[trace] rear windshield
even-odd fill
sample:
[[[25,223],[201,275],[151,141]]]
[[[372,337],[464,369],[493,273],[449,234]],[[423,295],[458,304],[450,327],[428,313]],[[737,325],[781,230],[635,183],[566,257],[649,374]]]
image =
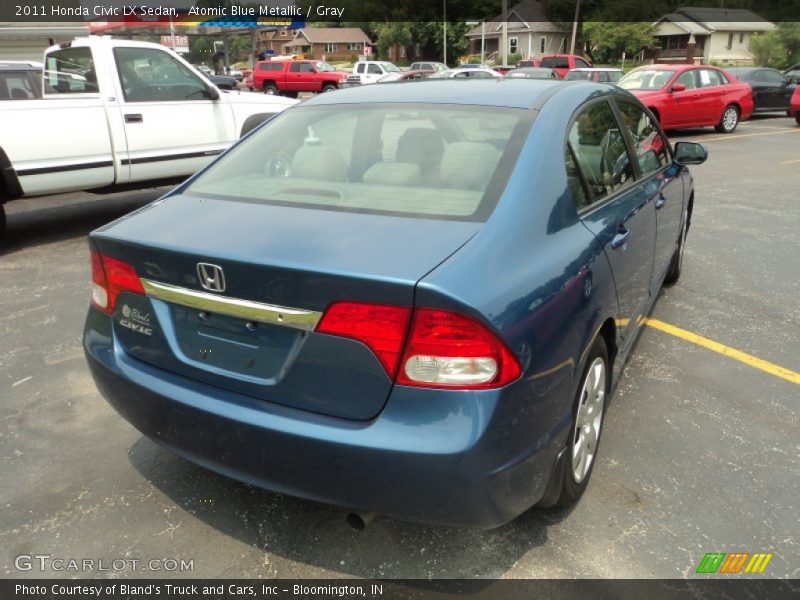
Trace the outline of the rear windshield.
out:
[[[659,90],[664,87],[674,74],[674,71],[668,70],[659,70],[646,69],[629,73],[619,80],[619,86],[628,90]]]
[[[371,104],[291,108],[245,139],[190,184],[185,193],[197,196],[272,204],[297,205],[324,209],[458,220],[483,221],[488,217],[501,194],[530,126],[533,112],[516,109],[444,105],[400,105]]]

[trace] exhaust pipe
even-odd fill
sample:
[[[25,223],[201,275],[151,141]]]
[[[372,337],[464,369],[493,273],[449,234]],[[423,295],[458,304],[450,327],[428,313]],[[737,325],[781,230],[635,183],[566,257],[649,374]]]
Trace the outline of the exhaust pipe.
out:
[[[348,513],[346,520],[347,524],[356,531],[364,531],[367,526],[374,520],[377,515],[376,513],[366,512],[355,511]]]

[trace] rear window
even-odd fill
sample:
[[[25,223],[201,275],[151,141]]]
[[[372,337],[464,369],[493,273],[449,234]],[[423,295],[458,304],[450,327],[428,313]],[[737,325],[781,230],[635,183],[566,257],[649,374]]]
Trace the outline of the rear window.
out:
[[[472,221],[484,221],[491,213],[504,187],[530,126],[532,112],[506,108],[442,105],[399,105],[374,104],[292,108],[234,147],[218,162],[192,182],[185,193],[203,197],[284,205],[293,205],[331,210]]]
[[[643,69],[643,70],[632,71],[620,79],[619,86],[628,90],[659,90],[664,87],[674,74],[674,71],[670,70]]]
[[[283,63],[274,63],[268,62],[259,64],[259,71],[280,71],[283,67]]]

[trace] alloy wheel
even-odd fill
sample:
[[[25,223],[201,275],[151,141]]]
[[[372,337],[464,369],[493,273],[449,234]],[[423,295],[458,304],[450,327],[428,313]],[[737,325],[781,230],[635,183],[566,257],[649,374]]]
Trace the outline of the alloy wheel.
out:
[[[581,483],[590,471],[596,454],[602,421],[606,390],[606,363],[602,357],[598,357],[591,363],[583,382],[572,441],[572,477],[576,483]]]

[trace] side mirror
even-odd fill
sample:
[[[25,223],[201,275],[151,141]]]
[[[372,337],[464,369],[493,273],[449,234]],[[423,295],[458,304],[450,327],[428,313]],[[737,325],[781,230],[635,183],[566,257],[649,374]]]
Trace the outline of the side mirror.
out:
[[[219,100],[220,96],[219,92],[216,87],[212,85],[208,85],[207,88],[207,96],[210,100],[215,101]]]
[[[708,153],[707,149],[704,145],[693,142],[677,142],[675,146],[675,153],[674,157],[676,162],[685,165],[698,165],[704,163],[708,157]]]
[[[685,84],[679,83],[675,83],[671,88],[670,92],[681,92],[686,90],[686,88]]]

